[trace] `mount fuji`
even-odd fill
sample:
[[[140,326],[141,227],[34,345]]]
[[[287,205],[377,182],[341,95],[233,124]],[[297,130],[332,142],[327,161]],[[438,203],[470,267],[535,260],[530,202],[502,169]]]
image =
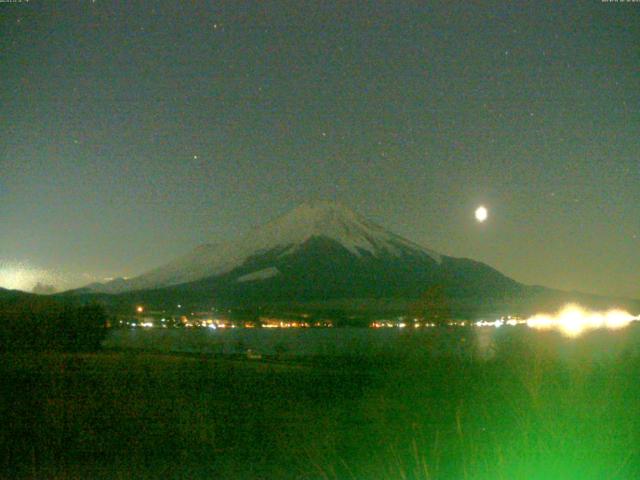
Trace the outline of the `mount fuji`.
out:
[[[220,244],[205,244],[165,265],[130,279],[120,278],[104,284],[93,284],[87,287],[91,290],[106,293],[119,293],[127,291],[165,287],[199,280],[204,278],[228,274],[235,271],[245,271],[248,264],[262,264],[260,257],[269,258],[266,262],[275,264],[237,277],[238,282],[263,280],[281,273],[274,265],[283,259],[306,251],[310,243],[321,241],[358,260],[388,257],[402,258],[409,257],[436,264],[441,263],[443,257],[435,252],[404,239],[367,220],[339,204],[328,202],[320,202],[313,204],[304,204],[268,224],[254,229],[238,240]]]
[[[344,206],[329,201],[300,206],[271,222],[252,230],[238,240],[217,244],[205,244],[166,264],[137,277],[90,285],[72,293],[99,297],[124,305],[142,301],[165,307],[184,302],[195,307],[215,305],[235,306],[286,305],[296,304],[330,306],[365,304],[372,308],[405,308],[435,288],[442,291],[453,311],[465,316],[480,311],[498,311],[522,304],[522,300],[545,297],[563,301],[566,297],[553,290],[520,284],[487,265],[473,260],[443,255],[401,237],[362,217]]]

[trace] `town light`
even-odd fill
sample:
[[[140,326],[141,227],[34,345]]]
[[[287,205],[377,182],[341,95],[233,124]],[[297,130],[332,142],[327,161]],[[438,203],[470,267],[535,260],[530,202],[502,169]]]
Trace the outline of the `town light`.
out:
[[[539,329],[558,329],[565,335],[571,337],[577,337],[585,331],[601,328],[613,330],[623,328],[630,324],[633,321],[637,321],[640,317],[635,317],[625,311],[618,309],[610,310],[606,312],[589,311],[577,305],[569,304],[554,315],[540,314],[532,317],[527,320],[527,325],[532,328]]]

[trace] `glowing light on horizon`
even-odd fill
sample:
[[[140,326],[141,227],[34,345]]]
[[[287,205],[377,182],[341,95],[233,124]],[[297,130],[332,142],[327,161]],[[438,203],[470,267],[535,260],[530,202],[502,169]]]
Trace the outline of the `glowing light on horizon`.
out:
[[[556,329],[560,331],[565,335],[569,337],[576,337],[589,330],[605,328],[612,330],[620,329],[628,326],[631,322],[640,320],[640,316],[633,316],[630,313],[620,309],[612,309],[605,312],[600,312],[587,310],[580,306],[575,304],[569,304],[554,314],[538,314],[526,320],[526,324],[531,328],[545,330],[552,329]]]
[[[31,291],[38,283],[55,284],[59,284],[60,280],[56,274],[42,269],[35,268],[27,264],[20,262],[3,263],[0,259],[0,287],[7,289],[14,290]]]

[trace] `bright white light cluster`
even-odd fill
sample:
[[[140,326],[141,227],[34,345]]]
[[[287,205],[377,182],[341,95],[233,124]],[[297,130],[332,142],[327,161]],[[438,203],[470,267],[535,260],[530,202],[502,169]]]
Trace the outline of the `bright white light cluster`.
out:
[[[631,322],[640,320],[640,316],[634,316],[627,312],[619,309],[615,309],[604,312],[589,311],[575,304],[569,304],[558,312],[552,315],[546,314],[539,314],[527,319],[526,323],[529,327],[537,329],[558,329],[565,335],[571,337],[576,337],[588,330],[603,328],[610,329],[619,329],[628,326]]]
[[[517,317],[508,316],[506,317],[502,317],[494,321],[490,321],[482,320],[475,322],[474,326],[481,327],[494,327],[498,328],[504,325],[514,326],[526,323],[526,321],[521,319]]]

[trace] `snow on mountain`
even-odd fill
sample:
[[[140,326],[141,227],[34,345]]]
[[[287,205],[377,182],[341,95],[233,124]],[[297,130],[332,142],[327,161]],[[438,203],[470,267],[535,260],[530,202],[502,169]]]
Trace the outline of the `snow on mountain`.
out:
[[[241,276],[236,279],[237,282],[243,282],[260,280],[264,280],[275,276],[281,273],[276,267],[269,267],[264,269],[263,269]]]
[[[269,252],[277,251],[280,257],[293,253],[311,238],[321,237],[335,241],[357,257],[367,254],[375,256],[386,255],[396,256],[409,255],[427,255],[437,262],[441,263],[441,256],[435,252],[407,240],[390,232],[376,224],[365,219],[347,208],[332,202],[320,202],[312,204],[304,204],[271,222],[254,229],[238,240],[214,245],[207,244],[196,248],[191,252],[161,267],[139,276],[116,284],[109,283],[98,286],[92,286],[94,291],[100,291],[108,293],[156,288],[194,281],[204,278],[229,272],[242,265],[247,259]],[[277,270],[266,272],[272,276],[277,274]],[[249,280],[252,273],[239,278]]]

